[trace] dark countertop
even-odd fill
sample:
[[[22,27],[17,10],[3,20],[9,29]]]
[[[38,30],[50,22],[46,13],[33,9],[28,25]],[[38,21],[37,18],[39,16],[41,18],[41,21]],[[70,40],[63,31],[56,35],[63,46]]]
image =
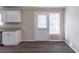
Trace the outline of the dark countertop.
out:
[[[21,30],[21,28],[0,28],[0,31],[14,31]]]

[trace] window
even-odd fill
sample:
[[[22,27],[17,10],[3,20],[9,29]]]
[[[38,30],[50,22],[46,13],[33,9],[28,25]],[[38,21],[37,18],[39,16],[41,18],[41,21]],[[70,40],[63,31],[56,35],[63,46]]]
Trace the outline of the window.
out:
[[[3,24],[3,22],[1,20],[2,20],[1,17],[1,13],[0,15],[0,26],[4,25]]]
[[[42,28],[46,29],[47,27],[47,16],[45,15],[38,15],[38,28]]]
[[[60,14],[58,13],[50,13],[49,16],[49,34],[60,34]]]

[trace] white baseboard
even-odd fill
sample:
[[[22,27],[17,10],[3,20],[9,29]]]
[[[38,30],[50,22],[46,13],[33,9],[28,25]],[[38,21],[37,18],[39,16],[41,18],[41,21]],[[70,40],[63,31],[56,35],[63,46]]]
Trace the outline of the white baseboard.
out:
[[[51,41],[65,41],[63,40],[48,40]]]
[[[33,40],[20,40],[23,41],[35,41]]]
[[[79,52],[74,48],[72,46],[71,47],[69,43],[68,45],[68,43],[65,39],[65,43],[70,47],[77,53]]]
[[[77,53],[79,53],[76,49],[71,46],[72,49]]]
[[[23,41],[37,41],[35,40],[20,40]],[[51,41],[65,41],[63,40],[48,40]]]

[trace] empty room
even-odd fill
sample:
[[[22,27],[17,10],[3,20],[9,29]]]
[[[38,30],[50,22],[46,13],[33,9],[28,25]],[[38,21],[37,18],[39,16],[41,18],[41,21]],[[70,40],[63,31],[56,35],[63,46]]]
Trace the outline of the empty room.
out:
[[[70,6],[64,7],[65,6],[59,7],[61,6],[56,7],[54,6],[48,7],[44,6],[46,7],[39,6],[35,7],[36,6],[0,6],[0,53],[78,53],[79,51],[79,27],[78,29],[79,22],[78,24],[79,20],[79,7],[74,6]]]

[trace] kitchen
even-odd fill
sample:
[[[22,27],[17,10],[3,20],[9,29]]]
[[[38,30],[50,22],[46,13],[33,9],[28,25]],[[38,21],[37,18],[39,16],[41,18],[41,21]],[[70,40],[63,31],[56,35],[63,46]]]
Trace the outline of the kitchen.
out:
[[[55,7],[57,8],[51,7],[34,7],[30,6],[32,7],[26,6],[27,7],[23,6],[3,6],[1,7],[0,8],[0,25],[1,23],[0,30],[0,52],[26,52],[24,53],[29,52],[57,52],[55,53],[60,52],[60,53],[65,52],[69,52],[67,53],[71,52],[73,53],[74,51],[65,43],[64,26],[64,12],[65,8],[63,7]]]
[[[0,46],[4,46],[2,45],[7,46],[15,46],[20,43],[21,39],[21,25],[20,27],[21,21],[21,11],[19,10],[15,10],[17,9],[13,10],[12,8],[1,7],[0,10],[1,8],[0,12],[1,10],[0,17],[1,22],[0,25],[1,23],[0,30]]]

